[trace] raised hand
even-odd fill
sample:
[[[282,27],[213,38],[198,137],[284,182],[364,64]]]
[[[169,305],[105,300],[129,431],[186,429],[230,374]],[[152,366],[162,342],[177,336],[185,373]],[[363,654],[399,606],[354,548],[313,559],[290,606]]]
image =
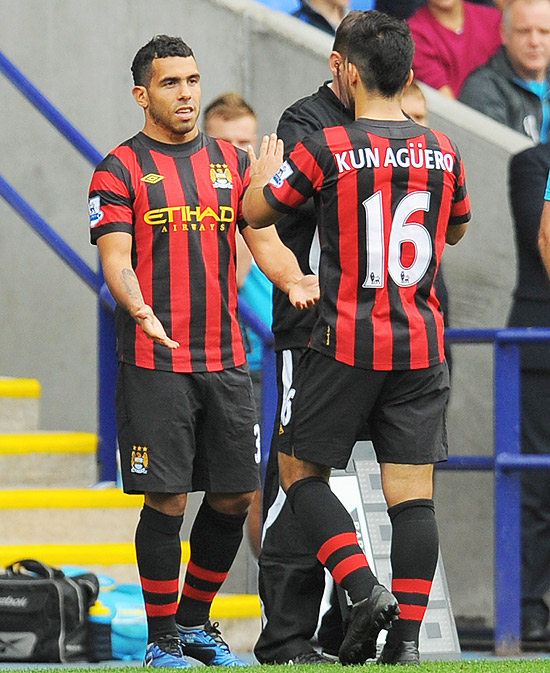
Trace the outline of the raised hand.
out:
[[[247,149],[250,162],[250,177],[259,179],[263,184],[267,184],[283,164],[284,144],[282,140],[277,138],[277,134],[273,133],[272,134],[263,136],[258,157],[250,144]]]

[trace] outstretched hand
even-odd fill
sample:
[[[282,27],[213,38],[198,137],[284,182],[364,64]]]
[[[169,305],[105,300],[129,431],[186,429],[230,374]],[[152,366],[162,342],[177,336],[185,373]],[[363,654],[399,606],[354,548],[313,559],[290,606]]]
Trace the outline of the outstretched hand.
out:
[[[313,274],[305,275],[305,276],[291,287],[288,295],[289,299],[293,306],[299,310],[302,310],[314,306],[320,298],[319,278]]]
[[[256,156],[253,146],[249,145],[247,149],[250,162],[250,177],[261,178],[262,184],[267,184],[280,168],[283,162],[284,148],[284,144],[282,140],[278,138],[276,134],[272,134],[263,136],[258,156]]]
[[[168,337],[161,322],[156,316],[150,306],[145,304],[133,314],[133,317],[148,337],[154,341],[170,349],[176,349],[181,345]]]

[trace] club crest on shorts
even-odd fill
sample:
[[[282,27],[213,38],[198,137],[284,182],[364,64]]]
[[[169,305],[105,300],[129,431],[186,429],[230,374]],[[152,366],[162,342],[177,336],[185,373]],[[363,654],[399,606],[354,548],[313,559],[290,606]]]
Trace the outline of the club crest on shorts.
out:
[[[131,462],[131,472],[139,474],[147,474],[149,461],[148,454],[148,447],[144,446],[138,446],[134,445],[132,449]]]
[[[214,188],[219,189],[233,189],[233,180],[231,172],[226,163],[210,163],[210,177]]]

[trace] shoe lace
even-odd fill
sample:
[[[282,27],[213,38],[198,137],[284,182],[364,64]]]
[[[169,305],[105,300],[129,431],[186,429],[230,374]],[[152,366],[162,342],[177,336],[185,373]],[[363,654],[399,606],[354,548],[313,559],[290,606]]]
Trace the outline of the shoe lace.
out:
[[[219,622],[211,623],[209,620],[205,625],[205,630],[220,647],[225,651],[229,653],[230,651],[228,644],[224,641],[219,628]]]
[[[156,641],[156,644],[165,652],[171,655],[176,656],[182,656],[182,652],[180,640],[177,636],[169,635],[159,637]]]

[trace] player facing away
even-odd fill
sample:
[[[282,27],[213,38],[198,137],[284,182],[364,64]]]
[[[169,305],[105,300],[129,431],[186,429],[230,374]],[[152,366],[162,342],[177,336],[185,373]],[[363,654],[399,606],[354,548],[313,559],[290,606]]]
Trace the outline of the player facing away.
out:
[[[325,567],[348,593],[352,604],[349,624],[338,654],[342,664],[356,664],[376,656],[376,639],[381,629],[390,629],[378,662],[406,664],[419,662],[418,640],[438,557],[438,535],[433,502],[433,463],[447,459],[444,413],[449,391],[448,369],[444,359],[443,320],[433,285],[445,243],[456,244],[464,235],[470,215],[462,161],[454,144],[444,134],[415,124],[400,111],[403,90],[412,80],[413,42],[406,22],[370,10],[353,26],[346,66],[355,104],[356,120],[349,125],[323,129],[298,144],[282,166],[283,146],[274,134],[263,139],[258,159],[250,147],[251,181],[243,202],[244,217],[253,227],[263,227],[315,195],[321,243],[319,316],[306,354],[297,371],[290,423],[284,430],[279,452],[281,482],[291,506]],[[353,520],[327,485],[331,467],[345,468],[355,441],[367,425],[381,468],[382,483],[392,527],[392,592],[380,585],[357,541]]]
[[[201,100],[200,74],[192,51],[180,38],[158,35],[140,49],[133,60],[134,98],[146,115],[143,130],[111,152],[97,167],[90,186],[91,241],[99,247],[106,282],[117,303],[116,316],[119,367],[116,404],[123,488],[126,493],[143,493],[145,497],[135,537],[136,555],[148,622],[148,643],[144,664],[154,667],[190,668],[187,655],[207,665],[242,666],[246,663],[233,654],[209,618],[211,603],[227,575],[241,542],[246,514],[258,485],[259,439],[252,389],[238,320],[235,263],[235,233],[238,226],[262,270],[301,308],[313,304],[318,296],[317,278],[303,275],[292,252],[281,244],[269,245],[243,222],[241,210],[242,195],[249,181],[248,156],[229,143],[204,136],[196,126]],[[206,492],[190,532],[190,557],[180,597],[178,588],[181,559],[180,531],[189,491]]]

